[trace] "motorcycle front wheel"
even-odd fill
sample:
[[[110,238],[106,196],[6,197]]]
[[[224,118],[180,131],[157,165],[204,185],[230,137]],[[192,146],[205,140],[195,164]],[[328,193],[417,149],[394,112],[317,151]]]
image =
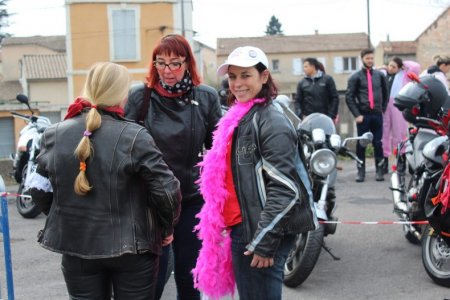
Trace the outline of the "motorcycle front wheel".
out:
[[[284,273],[284,284],[289,287],[296,287],[302,284],[309,276],[312,272],[318,260],[322,247],[324,236],[324,226],[321,224],[317,230],[298,235],[293,248],[290,252],[285,264]]]
[[[36,204],[30,197],[17,196],[16,201],[16,206],[19,213],[22,217],[27,218],[34,218],[40,214],[41,212],[40,208]],[[27,163],[22,170],[22,180],[19,185],[18,192],[19,195],[30,196],[29,191],[25,191],[25,185],[27,173]]]
[[[439,285],[447,287],[450,287],[450,248],[438,234],[429,226],[427,226],[424,232],[425,232],[422,239],[422,260],[426,271],[433,281]]]

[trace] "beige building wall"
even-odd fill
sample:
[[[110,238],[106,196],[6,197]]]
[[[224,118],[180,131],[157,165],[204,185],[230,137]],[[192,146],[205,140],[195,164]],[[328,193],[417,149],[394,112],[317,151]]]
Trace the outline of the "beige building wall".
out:
[[[436,54],[450,56],[450,7],[432,24],[417,38],[417,60],[421,65],[423,70],[435,63],[432,59]]]
[[[46,48],[36,45],[8,45],[2,48],[2,56],[3,60],[2,64],[3,72],[3,80],[8,81],[15,80],[19,80],[20,76],[20,69],[19,60],[23,58],[21,57],[26,54],[37,54],[35,55],[44,54],[57,54],[58,52],[53,51],[50,49]]]
[[[30,101],[35,102],[40,102],[40,104],[48,103],[51,104],[62,104],[62,105],[70,103],[69,99],[67,99],[67,82],[65,78],[60,80],[47,80],[43,81],[35,80],[28,82],[29,92],[29,97]]]
[[[201,67],[201,73],[203,78],[203,82],[208,85],[218,88],[217,81],[217,75],[216,71],[218,67],[216,63],[216,53],[214,49],[207,47],[202,47],[200,51],[201,62],[197,62],[200,69]]]

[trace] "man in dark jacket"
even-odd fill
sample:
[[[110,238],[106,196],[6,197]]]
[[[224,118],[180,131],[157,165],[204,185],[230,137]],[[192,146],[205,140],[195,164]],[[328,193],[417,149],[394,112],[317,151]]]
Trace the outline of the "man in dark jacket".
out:
[[[305,78],[298,83],[297,88],[297,92],[295,100],[296,114],[301,118],[313,113],[322,113],[328,115],[331,119],[335,120],[338,113],[339,99],[334,80],[332,77],[326,74],[322,64],[315,58],[306,58],[304,62],[304,68]]]
[[[388,101],[388,94],[387,83],[384,75],[379,71],[373,69],[374,59],[374,53],[373,49],[365,49],[361,51],[361,57],[363,65],[362,69],[352,74],[348,81],[346,96],[346,102],[351,112],[354,116],[357,127],[358,136],[369,131],[373,133],[373,143],[376,168],[376,181],[384,181],[382,169],[383,161],[382,139],[383,129],[383,113],[386,109]],[[358,157],[363,163],[357,165],[358,171],[356,182],[363,182],[365,178],[365,148],[358,143],[356,151]]]

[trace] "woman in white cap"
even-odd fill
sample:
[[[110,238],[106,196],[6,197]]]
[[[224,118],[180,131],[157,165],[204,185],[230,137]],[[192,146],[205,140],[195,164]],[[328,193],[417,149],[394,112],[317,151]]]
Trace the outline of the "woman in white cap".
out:
[[[203,245],[193,273],[197,288],[210,298],[217,298],[234,293],[236,284],[240,299],[281,299],[283,272],[285,262],[289,252],[293,245],[296,234],[315,229],[317,223],[303,184],[296,170],[296,162],[300,161],[296,133],[286,117],[271,101],[277,96],[277,89],[269,72],[267,56],[258,48],[247,46],[235,49],[228,57],[227,62],[220,66],[217,73],[221,76],[228,74],[230,94],[228,100],[232,107],[221,120],[215,133],[213,145],[201,164],[200,187],[205,203],[199,215],[200,222],[197,228]]]

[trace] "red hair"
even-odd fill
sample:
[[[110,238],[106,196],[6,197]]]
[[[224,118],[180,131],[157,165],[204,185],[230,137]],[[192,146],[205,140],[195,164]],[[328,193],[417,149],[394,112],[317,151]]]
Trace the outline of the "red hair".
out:
[[[150,62],[149,73],[147,77],[146,76],[148,87],[153,88],[159,81],[159,76],[156,67],[154,67],[153,63],[156,59],[156,56],[162,54],[169,55],[173,54],[181,57],[185,57],[185,62],[187,66],[187,69],[192,79],[193,85],[198,86],[201,82],[201,78],[197,71],[196,62],[190,46],[187,40],[183,36],[176,34],[170,34],[165,36],[160,39],[153,51],[152,58]]]

